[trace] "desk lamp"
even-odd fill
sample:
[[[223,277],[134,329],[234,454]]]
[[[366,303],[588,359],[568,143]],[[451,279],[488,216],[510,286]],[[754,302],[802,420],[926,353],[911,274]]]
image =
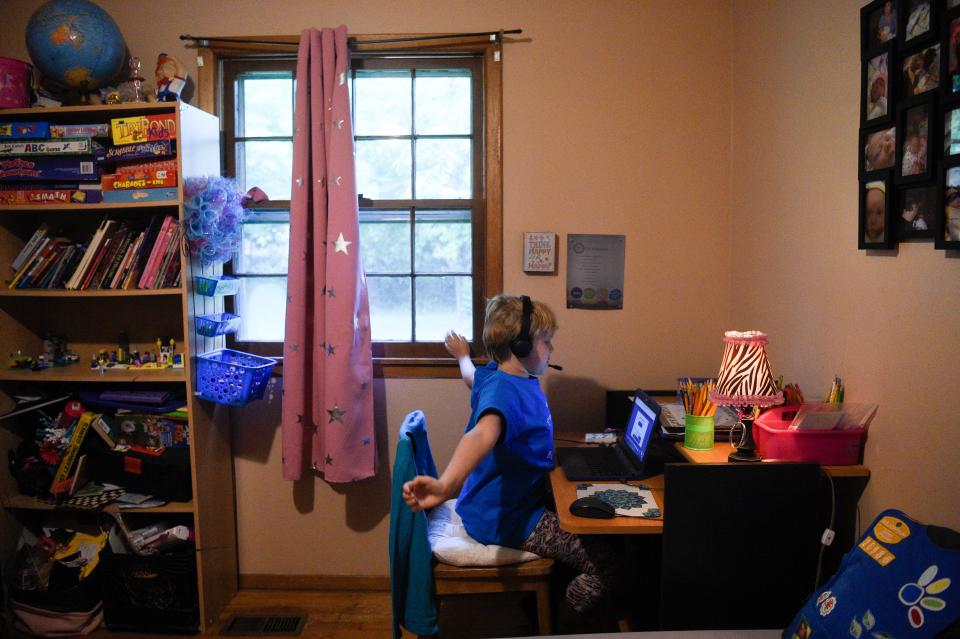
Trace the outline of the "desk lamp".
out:
[[[744,430],[736,451],[728,456],[730,462],[752,462],[761,460],[755,450],[752,427],[758,409],[783,403],[783,393],[777,389],[773,380],[764,347],[767,341],[766,334],[756,331],[727,331],[724,335],[725,350],[714,390],[708,395],[713,404],[731,406],[737,413]]]

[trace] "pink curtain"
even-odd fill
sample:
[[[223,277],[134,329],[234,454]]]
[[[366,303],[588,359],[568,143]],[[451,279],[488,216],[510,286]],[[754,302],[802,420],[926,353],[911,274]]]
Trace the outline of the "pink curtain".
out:
[[[345,25],[334,29],[306,29],[300,37],[296,81],[293,182],[291,200],[282,414],[283,452],[283,477],[292,480],[299,479],[307,465],[331,482],[350,482],[373,476],[376,469],[376,447],[374,439],[370,326],[367,290],[360,257],[359,227],[348,84],[349,55]]]

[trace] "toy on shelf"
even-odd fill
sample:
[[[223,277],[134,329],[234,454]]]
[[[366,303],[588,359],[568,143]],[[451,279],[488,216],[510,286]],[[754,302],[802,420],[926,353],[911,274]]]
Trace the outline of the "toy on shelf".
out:
[[[182,63],[177,59],[164,53],[160,53],[157,60],[156,75],[157,90],[156,99],[160,102],[174,102],[179,100],[186,83],[187,74]]]
[[[62,336],[48,335],[44,341],[44,352],[34,357],[24,355],[21,350],[10,354],[9,361],[9,368],[18,369],[41,370],[57,366],[66,366],[78,362],[80,358],[75,352],[68,348],[66,338]]]
[[[90,369],[99,369],[102,375],[108,369],[164,370],[169,369],[182,369],[184,365],[184,359],[182,353],[176,352],[176,340],[170,337],[166,344],[159,336],[156,341],[156,352],[146,349],[142,352],[136,348],[131,349],[129,338],[125,332],[121,332],[118,341],[118,348],[114,350],[101,349],[91,356]]]

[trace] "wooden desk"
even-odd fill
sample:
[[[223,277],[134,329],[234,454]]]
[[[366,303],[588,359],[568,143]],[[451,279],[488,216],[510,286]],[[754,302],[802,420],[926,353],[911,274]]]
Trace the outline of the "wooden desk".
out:
[[[693,463],[728,463],[728,455],[735,451],[735,447],[726,442],[716,442],[712,450],[702,451],[696,451],[685,448],[682,442],[677,441],[674,445],[684,458]],[[870,470],[862,465],[842,465],[840,466],[822,466],[823,470],[832,477],[853,477],[870,478]]]
[[[558,466],[550,474],[550,481],[553,492],[561,530],[579,534],[645,534],[660,535],[663,531],[663,518],[651,519],[619,516],[611,519],[602,519],[578,517],[570,513],[569,506],[576,498],[576,485],[584,482],[572,482],[567,480],[562,469]],[[651,488],[655,500],[663,513],[663,496],[664,476],[660,474],[638,482],[629,482],[634,484],[641,483]],[[595,484],[620,482],[589,482]]]
[[[561,529],[578,534],[603,534],[660,535],[663,531],[663,518],[649,519],[630,517],[615,517],[611,519],[600,519],[579,517],[569,513],[569,506],[576,498],[576,485],[584,482],[572,482],[566,479],[562,468],[558,466],[549,475]],[[838,513],[855,513],[856,504],[870,476],[870,470],[861,465],[845,466],[827,466],[823,469],[833,478],[845,478],[842,483],[850,485],[838,491]],[[726,442],[716,442],[714,448],[708,451],[692,451],[683,447],[682,442],[676,442],[675,447],[689,461],[695,463],[728,463],[727,456],[735,449]],[[662,514],[667,506],[664,502],[664,476],[659,474],[638,482],[650,487]],[[844,522],[842,517],[838,525],[840,538],[852,541],[855,531],[855,521]],[[555,433],[555,446],[572,446],[571,440],[582,438],[583,433]],[[594,483],[619,483],[615,482],[589,482]]]

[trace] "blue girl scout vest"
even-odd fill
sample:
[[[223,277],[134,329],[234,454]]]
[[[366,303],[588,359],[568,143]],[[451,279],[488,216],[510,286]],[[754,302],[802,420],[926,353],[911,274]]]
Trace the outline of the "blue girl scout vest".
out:
[[[915,521],[898,510],[886,510],[880,514],[850,551],[844,557],[837,573],[808,599],[782,635],[786,639],[896,639],[933,637],[960,617],[960,543],[954,543],[950,549],[939,545],[928,536],[928,526]],[[947,530],[957,541],[960,535]]]

